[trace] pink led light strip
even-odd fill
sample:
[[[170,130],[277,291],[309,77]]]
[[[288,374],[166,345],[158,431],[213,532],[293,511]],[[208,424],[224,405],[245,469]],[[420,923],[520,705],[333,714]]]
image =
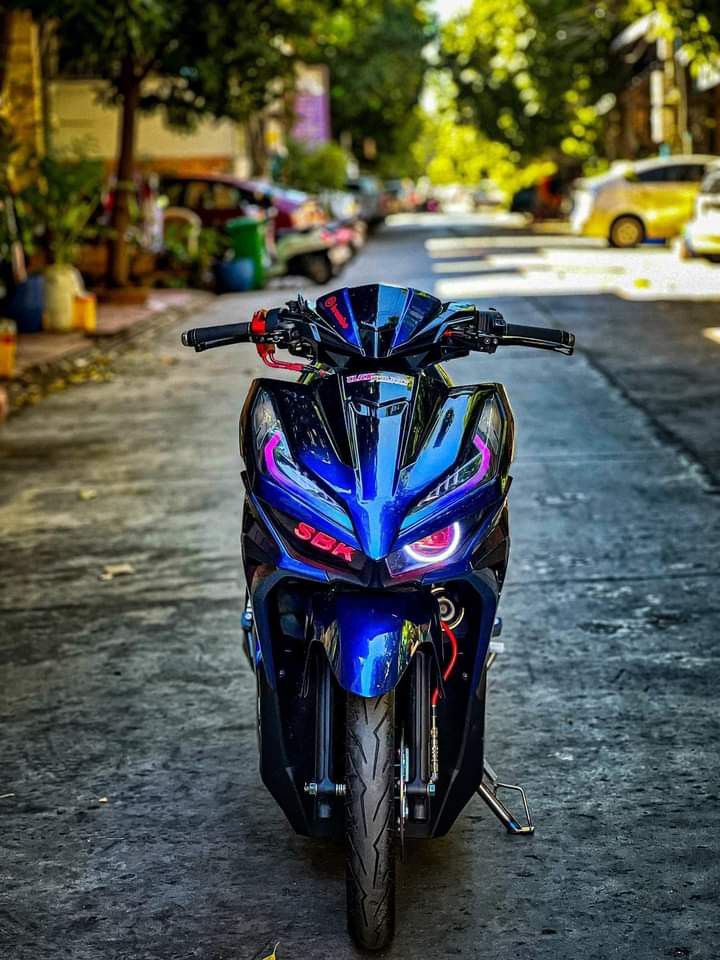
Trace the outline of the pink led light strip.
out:
[[[490,449],[480,436],[476,435],[473,439],[473,443],[481,454],[481,462],[479,467],[475,474],[462,484],[455,492],[458,493],[473,488],[479,484],[486,475],[489,469],[492,455]]]
[[[285,485],[286,481],[275,460],[274,455],[274,451],[281,441],[282,437],[280,432],[275,432],[269,438],[264,446],[263,455],[266,468],[273,479],[281,485]]]

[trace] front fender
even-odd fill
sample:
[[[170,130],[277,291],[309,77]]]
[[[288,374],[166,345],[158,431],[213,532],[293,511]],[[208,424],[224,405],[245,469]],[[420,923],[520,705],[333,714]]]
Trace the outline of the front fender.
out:
[[[336,594],[327,598],[317,598],[313,604],[313,640],[323,644],[336,680],[344,690],[366,698],[381,696],[396,687],[417,648],[423,643],[433,642],[437,618],[430,599],[425,593],[382,593],[358,592]]]

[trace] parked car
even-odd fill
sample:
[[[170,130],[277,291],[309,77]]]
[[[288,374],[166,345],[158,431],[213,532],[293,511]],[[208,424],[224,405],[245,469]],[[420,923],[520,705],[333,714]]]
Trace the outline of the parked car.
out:
[[[384,191],[386,198],[387,213],[413,212],[417,210],[421,203],[421,197],[414,183],[409,178],[391,179],[384,182]]]
[[[616,165],[603,175],[579,181],[573,199],[571,222],[574,232],[585,236],[603,238],[616,247],[633,247],[646,240],[666,239],[678,235],[691,215],[699,186],[707,170],[719,158],[705,155],[675,155]]]
[[[357,197],[361,217],[371,229],[384,222],[388,212],[387,205],[387,199],[380,182],[377,178],[370,175],[362,175],[348,181],[346,189]]]
[[[349,246],[349,255],[354,256],[363,246],[366,240],[367,230],[367,224],[361,215],[360,205],[356,196],[350,191],[335,190],[322,193],[319,198],[328,212],[330,220],[326,228],[337,231],[338,241]]]
[[[705,257],[715,262],[720,262],[720,164],[710,167],[701,185],[696,199],[693,218],[686,224],[681,244],[681,255],[687,258],[698,257]]]
[[[185,176],[164,176],[161,181],[161,191],[168,199],[170,206],[184,207],[197,213],[205,227],[222,227],[230,220],[258,209],[268,211],[275,210],[275,229],[304,229],[324,224],[328,217],[319,203],[308,194],[263,181],[245,180],[223,174]]]

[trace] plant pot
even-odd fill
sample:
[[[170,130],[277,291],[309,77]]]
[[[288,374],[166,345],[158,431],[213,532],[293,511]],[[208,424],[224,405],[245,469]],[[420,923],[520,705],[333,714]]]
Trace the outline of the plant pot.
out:
[[[18,333],[24,334],[41,332],[43,323],[44,289],[44,283],[42,274],[30,274],[26,281],[17,285],[9,296],[3,311],[9,317],[16,322]]]
[[[55,264],[46,268],[44,275],[45,301],[43,317],[43,326],[48,332],[61,333],[73,331],[73,322],[74,302],[76,295],[83,290],[82,278],[76,269],[72,266],[64,264]]]
[[[253,289],[255,284],[255,266],[253,260],[249,258],[239,258],[228,261],[218,261],[213,268],[216,289],[218,293],[244,292]]]

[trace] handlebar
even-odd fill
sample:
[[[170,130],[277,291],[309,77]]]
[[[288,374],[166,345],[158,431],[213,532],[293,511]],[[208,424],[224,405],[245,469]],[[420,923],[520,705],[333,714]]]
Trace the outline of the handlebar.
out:
[[[505,324],[505,332],[501,341],[503,345],[520,345],[531,346],[543,349],[549,349],[572,353],[575,342],[575,336],[567,331],[549,328],[511,324]]]
[[[469,311],[465,308],[464,316],[460,316],[460,325],[448,329],[444,335],[449,355],[461,355],[472,351],[492,353],[500,346],[525,346],[555,351],[570,355],[574,352],[575,338],[572,333],[558,329],[506,323],[502,315],[495,309]],[[242,342],[273,343],[292,352],[307,355],[297,348],[310,337],[306,320],[293,313],[277,308],[270,311],[260,311],[251,322],[240,322],[190,329],[182,334],[182,343],[198,352],[213,348]],[[317,341],[317,332],[312,340]]]
[[[181,340],[184,346],[193,347],[198,352],[215,347],[250,341],[250,322],[238,322],[234,323],[190,329],[182,333]]]

